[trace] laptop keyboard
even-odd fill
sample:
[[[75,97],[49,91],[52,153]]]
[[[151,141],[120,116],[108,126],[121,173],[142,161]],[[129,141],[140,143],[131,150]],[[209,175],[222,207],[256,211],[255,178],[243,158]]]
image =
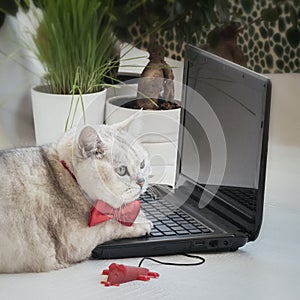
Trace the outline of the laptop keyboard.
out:
[[[251,189],[244,188],[230,187],[220,187],[219,190],[221,192],[233,200],[239,203],[247,208],[252,211],[256,211],[256,195],[255,190]]]
[[[205,234],[213,232],[203,224],[165,200],[159,198],[159,196],[152,191],[148,190],[140,197],[141,201],[141,206],[146,215],[149,220],[151,220],[154,226],[150,234],[150,236],[156,237],[169,236],[199,234]]]

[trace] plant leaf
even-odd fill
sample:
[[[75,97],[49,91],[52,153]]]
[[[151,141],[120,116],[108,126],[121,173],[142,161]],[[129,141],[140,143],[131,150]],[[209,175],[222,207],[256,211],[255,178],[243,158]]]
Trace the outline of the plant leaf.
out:
[[[4,13],[0,11],[0,29],[3,24],[5,19],[5,14]]]
[[[0,0],[0,10],[1,12],[9,14],[15,16],[18,10],[18,7],[14,0],[10,0],[8,1]]]
[[[288,10],[289,8],[291,22],[294,27],[297,27],[298,19],[297,15],[297,11],[296,11],[295,7],[290,4],[288,4]]]
[[[216,27],[217,28],[215,28],[208,33],[207,38],[207,44],[213,48],[214,48],[219,44],[220,38],[220,29]]]
[[[294,0],[293,2],[295,7],[300,6],[300,0]]]
[[[227,23],[229,20],[230,15],[228,7],[228,2],[223,0],[216,0],[216,9],[219,15],[221,23]]]

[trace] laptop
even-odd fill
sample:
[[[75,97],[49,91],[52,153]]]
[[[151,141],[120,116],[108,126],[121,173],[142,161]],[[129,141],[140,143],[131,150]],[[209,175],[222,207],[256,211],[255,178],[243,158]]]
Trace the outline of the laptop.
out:
[[[257,238],[262,224],[267,152],[271,89],[271,83],[269,79],[257,73],[193,46],[187,44],[185,52],[183,83],[177,165],[176,170],[176,182],[174,188],[163,185],[151,186],[141,197],[141,205],[148,218],[153,222],[154,227],[149,235],[138,238],[116,240],[97,246],[92,253],[93,258],[119,258],[206,252],[211,251],[234,251]]]

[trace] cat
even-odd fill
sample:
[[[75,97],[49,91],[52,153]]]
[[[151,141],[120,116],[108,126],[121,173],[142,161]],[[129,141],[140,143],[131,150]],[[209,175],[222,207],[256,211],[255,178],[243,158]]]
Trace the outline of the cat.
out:
[[[152,223],[147,219],[141,210],[132,226],[124,225],[114,218],[93,226],[88,225],[90,213],[94,206],[95,201],[100,199],[113,208],[122,207],[136,199],[147,189],[150,170],[150,165],[147,153],[137,141],[124,130],[129,123],[125,122],[115,125],[109,125],[86,126],[79,130],[73,129],[65,133],[57,143],[39,146],[0,151],[0,273],[39,272],[44,272],[67,267],[72,264],[88,259],[92,251],[97,245],[114,239],[136,237],[146,235],[151,231]]]

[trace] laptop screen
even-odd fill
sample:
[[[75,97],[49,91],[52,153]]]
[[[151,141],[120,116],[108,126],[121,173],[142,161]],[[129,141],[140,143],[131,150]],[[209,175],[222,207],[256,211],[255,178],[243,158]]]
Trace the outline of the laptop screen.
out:
[[[184,82],[182,120],[180,135],[178,183],[187,182],[203,186],[214,194],[215,193],[237,206],[248,213],[255,213],[256,196],[261,184],[261,169],[265,167],[261,162],[263,147],[263,140],[267,91],[269,80],[263,76],[189,45],[186,49],[185,59]],[[235,197],[229,195],[240,192],[245,194],[246,201],[232,202]],[[207,204],[204,200],[203,206]]]

